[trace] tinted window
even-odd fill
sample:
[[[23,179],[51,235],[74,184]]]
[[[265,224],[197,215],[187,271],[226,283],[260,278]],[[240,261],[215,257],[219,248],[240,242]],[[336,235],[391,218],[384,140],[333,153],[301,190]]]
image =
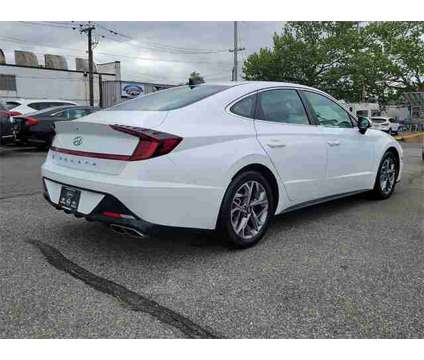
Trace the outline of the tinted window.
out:
[[[256,95],[251,95],[241,100],[233,105],[230,109],[231,112],[237,115],[239,115],[245,117],[253,118],[254,117],[254,113],[256,100]]]
[[[53,102],[49,103],[50,105],[50,107],[57,106],[70,106],[74,105],[74,104],[66,102]]]
[[[36,102],[28,104],[28,107],[32,108],[36,110],[42,110],[52,106],[50,103],[44,102]]]
[[[20,103],[12,101],[7,101],[6,104],[7,109],[9,109],[9,110],[14,108],[20,105]]]
[[[349,114],[340,106],[333,101],[324,96],[316,93],[308,92],[304,92],[305,96],[310,103],[321,125],[329,127],[352,128],[352,123]]]
[[[117,105],[106,110],[108,111],[129,111],[134,110],[143,111],[164,111],[176,109],[189,105],[229,88],[229,86],[217,85],[205,85],[191,86],[184,86],[176,87],[156,92],[148,95],[140,96],[136,98]]]
[[[34,109],[39,110],[47,109],[47,108],[59,106],[68,105],[73,105],[73,104],[65,102],[35,102],[28,104],[28,106]]]
[[[65,116],[68,120],[72,120],[80,118],[86,115],[92,111],[85,109],[70,109],[65,111],[66,116]]]
[[[269,91],[261,92],[258,97],[257,111],[256,116],[258,119],[263,120],[293,124],[310,124],[303,105],[299,96],[295,90],[271,90]]]

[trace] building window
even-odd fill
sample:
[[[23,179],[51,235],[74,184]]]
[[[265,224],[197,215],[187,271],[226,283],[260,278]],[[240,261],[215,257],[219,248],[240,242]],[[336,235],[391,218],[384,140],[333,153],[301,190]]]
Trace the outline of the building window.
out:
[[[0,74],[0,90],[12,91],[16,91],[16,76],[14,75],[10,75]]]

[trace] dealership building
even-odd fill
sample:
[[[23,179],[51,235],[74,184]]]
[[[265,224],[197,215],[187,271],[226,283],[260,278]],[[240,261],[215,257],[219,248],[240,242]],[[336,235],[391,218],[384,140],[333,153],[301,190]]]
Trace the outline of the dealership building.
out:
[[[74,69],[69,69],[66,59],[61,55],[44,54],[44,64],[40,64],[38,57],[33,52],[14,50],[14,63],[7,63],[3,52],[0,48],[0,99],[22,98],[27,99],[56,99],[73,101],[81,105],[89,105],[88,60],[80,58],[75,58]],[[168,84],[161,84],[127,81],[121,80],[121,65],[119,61],[94,65],[94,84],[93,88],[94,96],[94,104],[103,107],[108,107],[139,95],[144,94],[173,86]]]

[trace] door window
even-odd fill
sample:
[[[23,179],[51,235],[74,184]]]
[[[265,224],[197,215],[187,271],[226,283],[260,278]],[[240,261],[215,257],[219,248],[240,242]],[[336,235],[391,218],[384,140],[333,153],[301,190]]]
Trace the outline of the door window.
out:
[[[309,102],[312,108],[316,115],[320,125],[327,127],[352,128],[352,124],[351,119],[349,115],[343,108],[333,101],[324,96],[316,93],[305,91],[304,94],[306,98]]]
[[[233,105],[230,109],[231,112],[237,115],[243,116],[244,117],[253,118],[254,116],[255,107],[256,101],[256,95],[251,95],[241,100]]]
[[[261,92],[258,97],[258,102],[256,112],[256,118],[262,120],[292,124],[310,124],[302,102],[296,90],[275,89],[277,90],[272,90]]]
[[[80,118],[87,115],[90,112],[85,109],[70,109],[65,111],[66,116],[65,116],[68,120],[72,120]]]

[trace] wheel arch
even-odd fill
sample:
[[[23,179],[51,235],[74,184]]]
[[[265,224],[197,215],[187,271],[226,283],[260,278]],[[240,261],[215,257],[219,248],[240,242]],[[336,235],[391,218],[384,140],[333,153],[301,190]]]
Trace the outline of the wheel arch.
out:
[[[241,168],[232,176],[231,181],[242,172],[251,171],[256,171],[263,175],[270,185],[273,193],[274,201],[274,207],[273,212],[277,209],[280,199],[280,191],[277,179],[273,172],[266,166],[260,163],[252,163]]]
[[[395,157],[395,159],[397,163],[397,171],[396,178],[398,177],[400,169],[400,156],[399,152],[397,148],[393,146],[389,146],[385,152],[392,152]]]

